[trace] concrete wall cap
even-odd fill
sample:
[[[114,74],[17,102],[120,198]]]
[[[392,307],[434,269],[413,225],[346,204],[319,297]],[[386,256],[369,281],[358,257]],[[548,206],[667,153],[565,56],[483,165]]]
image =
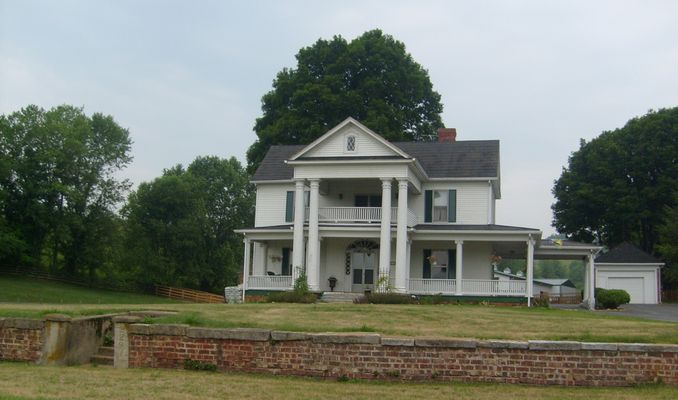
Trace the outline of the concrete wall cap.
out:
[[[134,325],[130,325],[128,329],[128,333],[132,334],[149,335],[151,334],[150,327],[152,325],[146,324],[132,324]]]
[[[382,338],[380,343],[384,346],[399,346],[412,347],[416,344],[414,339],[402,338]]]
[[[547,341],[533,340],[528,342],[530,350],[563,350],[568,351],[581,350],[582,346],[581,342],[569,341]]]
[[[588,342],[584,342],[580,344],[582,345],[581,349],[583,350],[596,351],[616,351],[619,349],[618,348],[617,344],[613,343],[600,343]]]
[[[521,341],[499,340],[487,340],[478,342],[478,347],[484,348],[501,349],[528,349],[528,342]]]
[[[113,318],[113,322],[116,323],[137,323],[143,321],[143,318],[139,316],[127,315],[119,315],[114,317]]]
[[[455,339],[415,339],[415,346],[422,347],[435,347],[458,348],[477,348],[478,342],[477,340]]]
[[[64,322],[71,322],[72,320],[73,319],[69,316],[64,314],[48,314],[44,316],[45,321]]]
[[[44,328],[44,321],[39,319],[19,318],[4,318],[0,320],[0,328],[6,328],[27,329],[38,330]]]
[[[618,343],[617,345],[619,351],[636,352],[678,352],[678,346],[674,345],[662,345],[639,343]]]
[[[235,328],[231,329],[209,328],[203,328],[193,327],[188,329],[186,335],[189,337],[197,338],[214,339],[239,340],[252,341],[268,341],[270,338],[270,330],[251,328]]]
[[[271,331],[271,339],[275,341],[291,341],[310,340],[310,336],[306,333],[299,332],[281,331]]]
[[[379,344],[381,340],[380,334],[353,334],[331,333],[317,333],[310,335],[313,342],[318,343],[350,344]]]

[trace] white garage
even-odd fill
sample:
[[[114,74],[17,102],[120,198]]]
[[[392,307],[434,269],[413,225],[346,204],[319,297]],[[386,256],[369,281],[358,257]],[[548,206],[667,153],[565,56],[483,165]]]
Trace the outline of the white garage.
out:
[[[595,262],[595,287],[607,289],[622,289],[629,293],[632,304],[658,304],[661,300],[661,268],[664,264],[654,257],[646,253],[629,243],[623,243],[597,258]]]

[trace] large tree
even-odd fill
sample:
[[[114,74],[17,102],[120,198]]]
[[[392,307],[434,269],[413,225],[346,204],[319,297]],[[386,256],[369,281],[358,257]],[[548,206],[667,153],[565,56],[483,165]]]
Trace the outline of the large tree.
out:
[[[126,245],[128,249],[128,259],[125,263],[131,270],[137,281],[143,285],[164,284],[220,292],[225,285],[237,283],[242,257],[242,242],[232,229],[250,225],[253,217],[253,192],[244,169],[236,159],[220,159],[216,157],[199,157],[185,169],[180,165],[165,171],[163,175],[151,182],[140,184],[137,191],[131,194],[123,212],[126,223]]]
[[[15,264],[50,265],[53,270],[64,270],[71,274],[87,275],[94,278],[97,269],[106,263],[107,248],[115,229],[115,207],[122,198],[128,185],[127,181],[116,179],[115,174],[132,160],[129,154],[131,143],[128,131],[117,124],[112,117],[97,113],[87,117],[82,108],[65,105],[46,110],[32,105],[9,115],[0,117],[0,240],[2,262]]]
[[[283,69],[273,82],[273,89],[262,97],[262,116],[257,119],[254,129],[259,139],[248,149],[247,155],[250,173],[254,171],[271,145],[280,144],[307,144],[349,116],[354,117],[389,140],[414,141],[430,140],[438,127],[443,126],[440,115],[442,108],[439,94],[433,90],[427,71],[407,53],[404,44],[378,30],[371,30],[349,42],[337,35],[331,40],[318,40],[314,45],[301,49],[296,56],[298,66],[294,69]]]
[[[563,170],[553,189],[556,201],[552,208],[554,212],[553,224],[559,231],[575,239],[587,241],[595,240],[604,245],[613,246],[624,241],[634,242],[649,253],[658,254],[657,247],[659,235],[658,228],[665,221],[666,207],[676,206],[676,192],[678,188],[678,108],[651,111],[641,117],[631,119],[624,127],[603,133],[589,142],[582,141],[579,149],[570,156],[568,166]]]

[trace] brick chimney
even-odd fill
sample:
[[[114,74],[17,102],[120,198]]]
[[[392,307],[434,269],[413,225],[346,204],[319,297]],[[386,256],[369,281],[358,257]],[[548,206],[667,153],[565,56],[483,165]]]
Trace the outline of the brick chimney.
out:
[[[441,143],[452,143],[456,141],[456,134],[457,136],[456,128],[439,128],[437,132],[438,132],[438,142]]]

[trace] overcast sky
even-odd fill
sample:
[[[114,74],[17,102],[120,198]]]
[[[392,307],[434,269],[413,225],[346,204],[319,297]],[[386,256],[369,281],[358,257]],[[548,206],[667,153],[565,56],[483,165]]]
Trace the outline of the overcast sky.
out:
[[[197,155],[235,156],[244,162],[246,150],[256,137],[252,129],[256,117],[261,115],[260,100],[279,70],[296,65],[294,56],[300,48],[337,34],[349,39],[376,27],[404,42],[409,53],[429,72],[434,88],[442,95],[444,124],[458,129],[458,139],[501,139],[502,200],[498,201],[497,223],[540,228],[546,235],[552,233],[551,189],[570,153],[578,148],[580,138],[590,139],[652,109],[678,106],[678,1],[360,1],[327,2],[323,1],[62,1],[0,0],[0,114],[10,113],[32,103],[47,108],[64,103],[85,107],[85,111],[109,114],[131,131],[134,161],[122,175],[137,183],[159,176],[163,168],[191,162]]]

